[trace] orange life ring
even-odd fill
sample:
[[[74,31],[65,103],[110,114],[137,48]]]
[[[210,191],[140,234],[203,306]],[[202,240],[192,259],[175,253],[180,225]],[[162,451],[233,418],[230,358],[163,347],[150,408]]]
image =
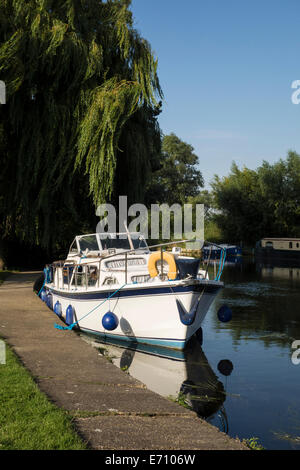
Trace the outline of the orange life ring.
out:
[[[177,275],[177,270],[176,263],[174,257],[171,253],[164,252],[162,253],[163,259],[163,260],[167,262],[169,266],[168,277],[171,281],[172,280],[176,279]],[[158,276],[158,271],[156,265],[157,262],[161,260],[161,253],[162,252],[158,251],[154,253],[149,257],[148,265],[148,269],[149,273],[152,278]]]

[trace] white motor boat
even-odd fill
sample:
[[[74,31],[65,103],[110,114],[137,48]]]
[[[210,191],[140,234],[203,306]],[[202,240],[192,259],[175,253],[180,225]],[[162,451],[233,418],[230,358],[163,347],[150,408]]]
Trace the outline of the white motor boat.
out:
[[[224,284],[220,279],[225,259],[225,250],[221,250],[222,255],[220,260],[218,273],[214,279],[210,280],[208,274],[208,265],[205,270],[200,267],[200,258],[182,256],[180,245],[191,240],[186,240],[164,244],[148,246],[144,237],[137,233],[128,233],[119,234],[93,234],[76,236],[71,246],[66,260],[55,262],[45,268],[45,279],[41,297],[68,326],[55,325],[61,329],[76,329],[104,338],[110,338],[183,350],[192,335],[198,331],[211,304]]]

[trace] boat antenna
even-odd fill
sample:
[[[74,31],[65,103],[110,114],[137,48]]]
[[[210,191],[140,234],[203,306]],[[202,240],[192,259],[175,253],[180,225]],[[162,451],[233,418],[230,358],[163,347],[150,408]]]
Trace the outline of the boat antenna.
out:
[[[126,221],[124,221],[124,225],[126,232],[127,233],[130,246],[131,250],[135,250],[134,249],[133,243],[131,238],[130,233],[127,226]]]

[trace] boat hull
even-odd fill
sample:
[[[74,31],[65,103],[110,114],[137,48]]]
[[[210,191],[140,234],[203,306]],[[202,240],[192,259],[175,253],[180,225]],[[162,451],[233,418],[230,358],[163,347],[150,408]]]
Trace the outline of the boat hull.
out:
[[[214,248],[212,249],[208,248],[204,248],[203,251],[203,257],[206,261],[206,259],[210,259],[214,260],[216,259],[220,259],[222,252],[221,248]],[[226,260],[230,257],[234,258],[237,257],[241,257],[242,255],[242,249],[238,246],[233,245],[235,246],[224,246],[224,249],[226,249]]]
[[[280,261],[295,262],[298,266],[300,262],[300,251],[293,250],[277,249],[272,249],[268,248],[258,247],[255,251],[255,255],[258,260],[261,260],[265,262]]]
[[[47,287],[52,296],[52,306],[58,301],[61,306],[61,319],[66,322],[66,311],[70,304],[73,308],[74,314],[73,321],[80,330],[104,339],[109,338],[120,341],[122,340],[182,350],[190,338],[200,327],[211,304],[224,284],[219,281],[194,281],[189,284],[185,283],[178,285],[169,282],[169,285],[148,287],[142,286],[132,286],[124,288],[114,294],[114,290],[98,291],[86,291],[72,292],[65,290],[58,290],[48,285]],[[118,326],[112,331],[104,330],[102,323],[102,317],[108,312],[112,312],[118,317]],[[188,315],[193,311],[193,321],[189,324],[184,323],[180,314],[180,309],[182,315],[182,310]]]

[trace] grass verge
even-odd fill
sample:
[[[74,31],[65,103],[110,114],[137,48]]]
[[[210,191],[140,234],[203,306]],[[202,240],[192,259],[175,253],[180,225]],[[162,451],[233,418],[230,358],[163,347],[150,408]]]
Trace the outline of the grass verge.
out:
[[[58,408],[48,400],[46,396],[41,392],[27,370],[23,367],[18,359],[8,346],[6,346],[6,364],[0,364],[0,450],[83,450],[88,448],[76,432],[73,426],[72,419],[66,412]]]
[[[265,450],[265,449],[258,441],[260,440],[256,437],[254,437],[247,439],[243,439],[242,443],[244,443],[249,449],[254,450]]]

